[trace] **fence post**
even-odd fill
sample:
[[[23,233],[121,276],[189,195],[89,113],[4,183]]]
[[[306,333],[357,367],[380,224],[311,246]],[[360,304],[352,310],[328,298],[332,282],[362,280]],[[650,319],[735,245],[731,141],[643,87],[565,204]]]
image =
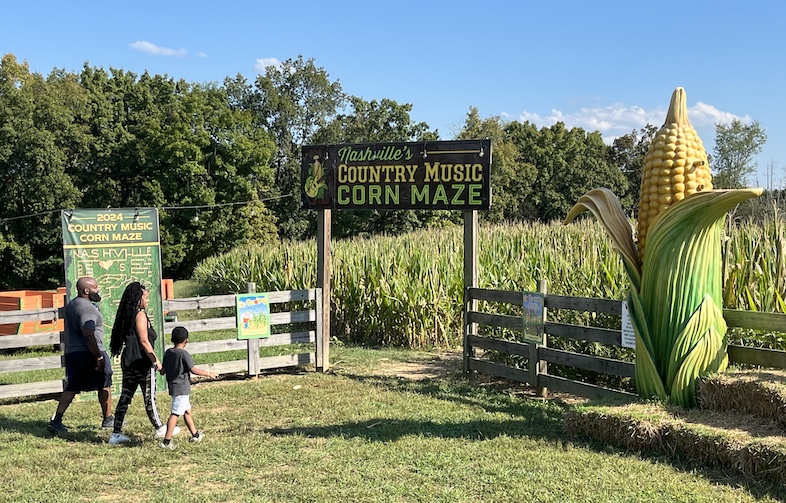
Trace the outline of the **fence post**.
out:
[[[536,383],[538,396],[546,398],[548,391],[546,387],[540,385],[540,375],[548,375],[548,362],[544,360],[539,360],[537,357],[537,348],[535,361],[537,366],[537,379]],[[547,347],[547,336],[545,332],[545,323],[547,319],[547,309],[545,306],[545,298],[547,294],[547,281],[541,278],[538,282],[538,291],[544,295],[544,301],[543,316],[544,328],[542,336],[542,347]]]
[[[469,288],[478,288],[478,225],[479,219],[477,210],[465,210],[463,214],[464,222],[464,242],[463,246],[464,264],[464,307],[463,330],[463,373],[469,373],[469,359],[475,356],[474,348],[468,344],[468,335],[477,334],[477,324],[468,322],[468,311],[478,311],[478,301],[469,297]]]
[[[248,373],[252,380],[256,380],[260,370],[260,339],[255,337],[247,340],[247,349]],[[256,293],[256,286],[254,282],[247,282],[247,293]]]
[[[322,289],[322,294],[317,302],[322,302],[322,333],[317,336],[322,338],[322,348],[321,355],[317,355],[316,371],[324,372],[329,370],[330,330],[331,271],[331,232],[332,222],[331,209],[318,210],[317,223],[317,287]]]
[[[323,336],[324,324],[322,292],[322,288],[317,288],[314,290],[315,294],[315,315],[316,319],[315,338],[316,346],[315,351],[316,367],[316,371],[324,371],[324,341]]]

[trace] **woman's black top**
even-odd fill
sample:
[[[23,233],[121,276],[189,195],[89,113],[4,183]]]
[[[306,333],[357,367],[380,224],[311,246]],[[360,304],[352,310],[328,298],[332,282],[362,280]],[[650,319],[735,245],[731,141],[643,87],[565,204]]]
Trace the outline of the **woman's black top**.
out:
[[[144,349],[141,345],[135,328],[131,328],[127,335],[123,351],[121,357],[121,366],[143,371],[150,369],[153,365]],[[155,347],[154,344],[157,338],[157,334],[146,314],[148,334],[148,339],[152,347]]]

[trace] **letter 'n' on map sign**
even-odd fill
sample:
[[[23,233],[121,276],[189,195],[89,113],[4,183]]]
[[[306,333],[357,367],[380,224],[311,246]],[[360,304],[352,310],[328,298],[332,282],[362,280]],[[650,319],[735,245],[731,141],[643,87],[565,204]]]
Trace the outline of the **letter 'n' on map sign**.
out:
[[[379,143],[302,146],[301,185],[302,205],[311,209],[373,209],[377,210],[428,209],[489,210],[491,202],[490,179],[491,149],[490,140],[441,141],[408,143]]]
[[[75,296],[77,278],[90,275],[96,279],[103,300],[97,305],[104,319],[104,344],[108,353],[112,326],[115,320],[117,308],[126,286],[131,282],[138,281],[150,292],[147,313],[158,336],[154,346],[159,358],[163,358],[164,342],[163,312],[161,289],[161,263],[158,212],[155,208],[135,208],[114,209],[82,209],[66,210],[61,212],[63,239],[66,292],[68,302]],[[113,362],[114,377],[112,394],[119,395],[122,375],[118,362]],[[159,391],[167,388],[164,376],[158,376],[156,386]]]

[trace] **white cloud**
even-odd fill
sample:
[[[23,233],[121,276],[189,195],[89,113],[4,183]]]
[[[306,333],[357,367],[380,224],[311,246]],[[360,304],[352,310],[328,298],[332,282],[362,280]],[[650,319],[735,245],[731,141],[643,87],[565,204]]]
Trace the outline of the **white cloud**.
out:
[[[691,122],[695,127],[704,126],[714,126],[716,124],[729,124],[735,119],[747,124],[752,123],[752,118],[747,115],[741,117],[731,113],[719,110],[713,106],[698,101],[694,107],[689,108],[689,117]]]
[[[524,110],[516,119],[520,122],[528,121],[539,127],[548,127],[558,122],[563,122],[569,128],[580,127],[590,132],[597,130],[601,132],[605,142],[610,144],[616,138],[642,128],[649,123],[659,128],[663,123],[667,113],[666,108],[658,108],[647,110],[637,106],[626,106],[620,103],[616,103],[607,107],[583,108],[576,112],[568,113],[553,108],[549,114],[542,115]],[[731,113],[722,111],[713,106],[698,101],[695,106],[689,108],[688,112],[691,123],[696,129],[714,131],[715,123],[730,123],[734,118],[748,124],[752,121],[748,115],[741,117]]]
[[[201,58],[206,58],[208,57],[207,53],[203,52],[204,51],[200,51],[196,53],[197,56]]]
[[[135,50],[146,53],[159,56],[186,56],[187,52],[186,49],[180,49],[176,50],[156,45],[150,42],[144,41],[137,41],[128,45]]]
[[[276,58],[272,57],[270,58],[260,58],[256,59],[254,66],[254,70],[259,74],[264,74],[267,67],[272,66],[277,68],[281,68],[281,62]]]

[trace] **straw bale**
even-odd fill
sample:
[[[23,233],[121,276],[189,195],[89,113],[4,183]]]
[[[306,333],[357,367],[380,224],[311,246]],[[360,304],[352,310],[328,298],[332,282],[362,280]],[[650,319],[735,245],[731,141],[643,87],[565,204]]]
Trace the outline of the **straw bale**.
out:
[[[739,412],[695,409],[689,410],[677,407],[648,403],[640,403],[617,407],[577,406],[567,412],[564,424],[566,433],[572,437],[589,438],[638,453],[647,452],[660,453],[706,466],[719,466],[747,476],[786,486],[786,439],[779,424],[773,420]]]
[[[722,411],[733,410],[766,418],[777,420],[782,426],[786,428],[786,382],[786,373],[779,371],[735,371],[708,377],[700,381],[697,387],[697,402],[701,408]]]

